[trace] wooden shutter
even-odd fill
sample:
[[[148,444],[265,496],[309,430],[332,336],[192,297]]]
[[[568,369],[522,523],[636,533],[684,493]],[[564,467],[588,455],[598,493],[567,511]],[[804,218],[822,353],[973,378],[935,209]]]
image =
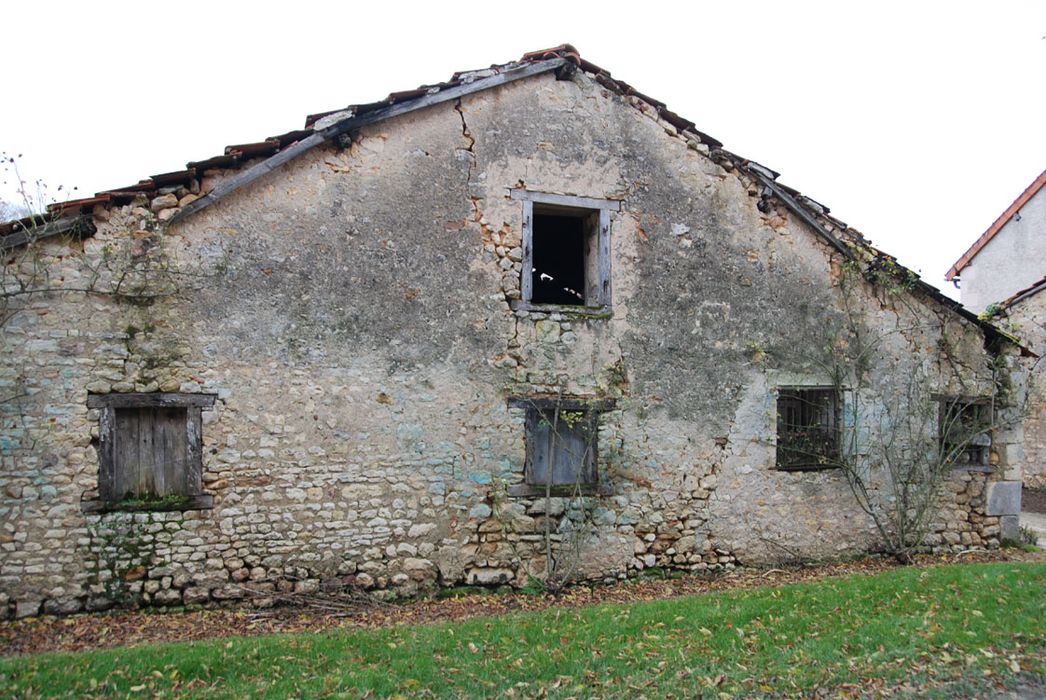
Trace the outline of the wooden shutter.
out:
[[[587,416],[572,427],[563,419],[555,421],[555,411],[531,409],[527,415],[527,483],[538,486],[548,484],[550,464],[552,486],[594,483],[594,450],[590,443],[591,417]],[[557,425],[553,437],[553,423]]]
[[[112,457],[113,461],[111,491],[102,497],[117,501],[126,498],[160,498],[172,495],[189,495],[188,465],[187,411],[185,407],[116,408]]]

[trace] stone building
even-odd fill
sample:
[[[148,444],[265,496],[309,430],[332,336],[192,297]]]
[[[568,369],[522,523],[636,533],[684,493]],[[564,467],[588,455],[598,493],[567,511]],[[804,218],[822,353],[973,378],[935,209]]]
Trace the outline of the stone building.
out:
[[[1039,357],[1046,348],[1046,301],[1040,293],[1046,284],[1046,172],[1044,170],[1008,207],[948,271],[946,278],[960,285],[962,303],[973,311],[991,317],[997,316]],[[1037,357],[1026,359],[1029,392],[1025,406],[1023,475],[1025,484],[1035,487],[1046,487],[1046,376]]]
[[[1024,485],[1033,488],[1046,488],[1046,376],[1041,358],[1046,354],[1046,282],[1046,276],[1025,289],[1019,291],[998,305],[998,321],[1018,336],[1036,356],[1026,359],[1027,395],[1023,410],[1023,460],[1022,469]],[[1041,233],[1046,239],[1046,225]]]
[[[1007,412],[1007,392],[1020,392],[1020,377],[1008,374],[1018,350],[1003,334],[944,297],[761,165],[732,153],[684,119],[564,46],[368,104],[307,118],[306,127],[122,188],[53,207],[51,219],[7,224],[1,381],[4,388],[0,510],[0,608],[17,615],[102,608],[117,602],[189,604],[345,584],[408,593],[423,586],[623,577],[653,566],[705,570],[751,563],[844,556],[881,547],[880,535],[854,498],[841,464],[845,456],[865,465],[871,491],[888,498],[882,444],[935,452],[950,439],[938,433],[940,405]],[[994,546],[1015,521],[1012,460],[1019,436],[1003,424],[964,447],[926,541],[933,547]],[[916,381],[935,397],[931,417],[911,400]],[[883,434],[902,417],[915,432]]]

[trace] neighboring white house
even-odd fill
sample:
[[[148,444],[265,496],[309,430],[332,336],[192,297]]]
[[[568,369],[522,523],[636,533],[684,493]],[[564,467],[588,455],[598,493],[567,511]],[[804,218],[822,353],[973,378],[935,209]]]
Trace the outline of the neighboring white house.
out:
[[[1046,351],[1046,294],[1041,294],[1046,288],[1046,172],[1044,170],[953,265],[946,275],[947,280],[959,282],[962,304],[977,314],[988,310],[1036,354],[1041,357]],[[1040,358],[1029,359],[1029,391],[1023,424],[1023,456],[1015,460],[1021,462],[1025,486],[1040,487],[1046,485],[1046,382]]]
[[[977,313],[1012,296],[1019,291],[1031,287],[1046,274],[1046,170],[1026,189],[953,265],[946,274],[947,280],[959,283],[963,305]]]

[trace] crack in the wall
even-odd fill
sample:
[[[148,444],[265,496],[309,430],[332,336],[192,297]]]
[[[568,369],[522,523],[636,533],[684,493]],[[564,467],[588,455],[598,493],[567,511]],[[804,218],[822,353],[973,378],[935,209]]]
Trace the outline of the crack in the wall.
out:
[[[466,150],[469,155],[469,164],[466,179],[466,193],[472,208],[472,221],[480,227],[481,235],[485,244],[500,245],[501,241],[497,237],[498,235],[483,218],[480,208],[480,198],[472,194],[472,187],[474,175],[477,166],[476,141],[468,126],[460,98],[455,102],[454,107],[460,118],[462,134],[466,142]],[[524,359],[519,351],[520,337],[519,318],[514,318],[514,330],[512,336],[506,344],[505,351],[496,358],[496,362],[503,363],[510,358],[511,362],[505,366],[520,370],[524,364]],[[504,236],[507,232],[507,223],[502,228],[500,235]]]
[[[477,162],[475,148],[476,140],[472,135],[468,127],[460,99],[455,102],[454,109],[459,115],[461,122],[462,134],[466,141],[467,145],[466,150],[469,155],[469,164],[466,179],[466,194],[470,201],[473,211],[473,220],[479,224],[481,221],[478,198],[472,195],[471,190],[475,168]]]

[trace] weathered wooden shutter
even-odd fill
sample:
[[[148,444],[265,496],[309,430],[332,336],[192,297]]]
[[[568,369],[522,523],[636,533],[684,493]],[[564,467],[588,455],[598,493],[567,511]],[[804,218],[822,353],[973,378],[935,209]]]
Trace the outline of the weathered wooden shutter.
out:
[[[595,482],[594,467],[594,454],[589,438],[591,428],[589,416],[572,427],[564,420],[555,421],[555,410],[529,410],[527,416],[527,443],[528,483],[539,486],[548,483],[550,464],[552,485],[588,484]],[[553,423],[557,425],[553,436]]]
[[[116,408],[112,468],[111,493],[101,495],[112,500],[131,498],[162,498],[168,495],[189,495],[187,412],[185,407]]]
[[[119,393],[88,396],[87,404],[90,409],[100,409],[99,438],[99,490],[100,502],[84,501],[85,511],[100,510],[126,499],[161,499],[167,496],[185,496],[196,499],[196,507],[210,507],[209,497],[202,493],[202,410],[214,405],[216,394],[148,393]]]

